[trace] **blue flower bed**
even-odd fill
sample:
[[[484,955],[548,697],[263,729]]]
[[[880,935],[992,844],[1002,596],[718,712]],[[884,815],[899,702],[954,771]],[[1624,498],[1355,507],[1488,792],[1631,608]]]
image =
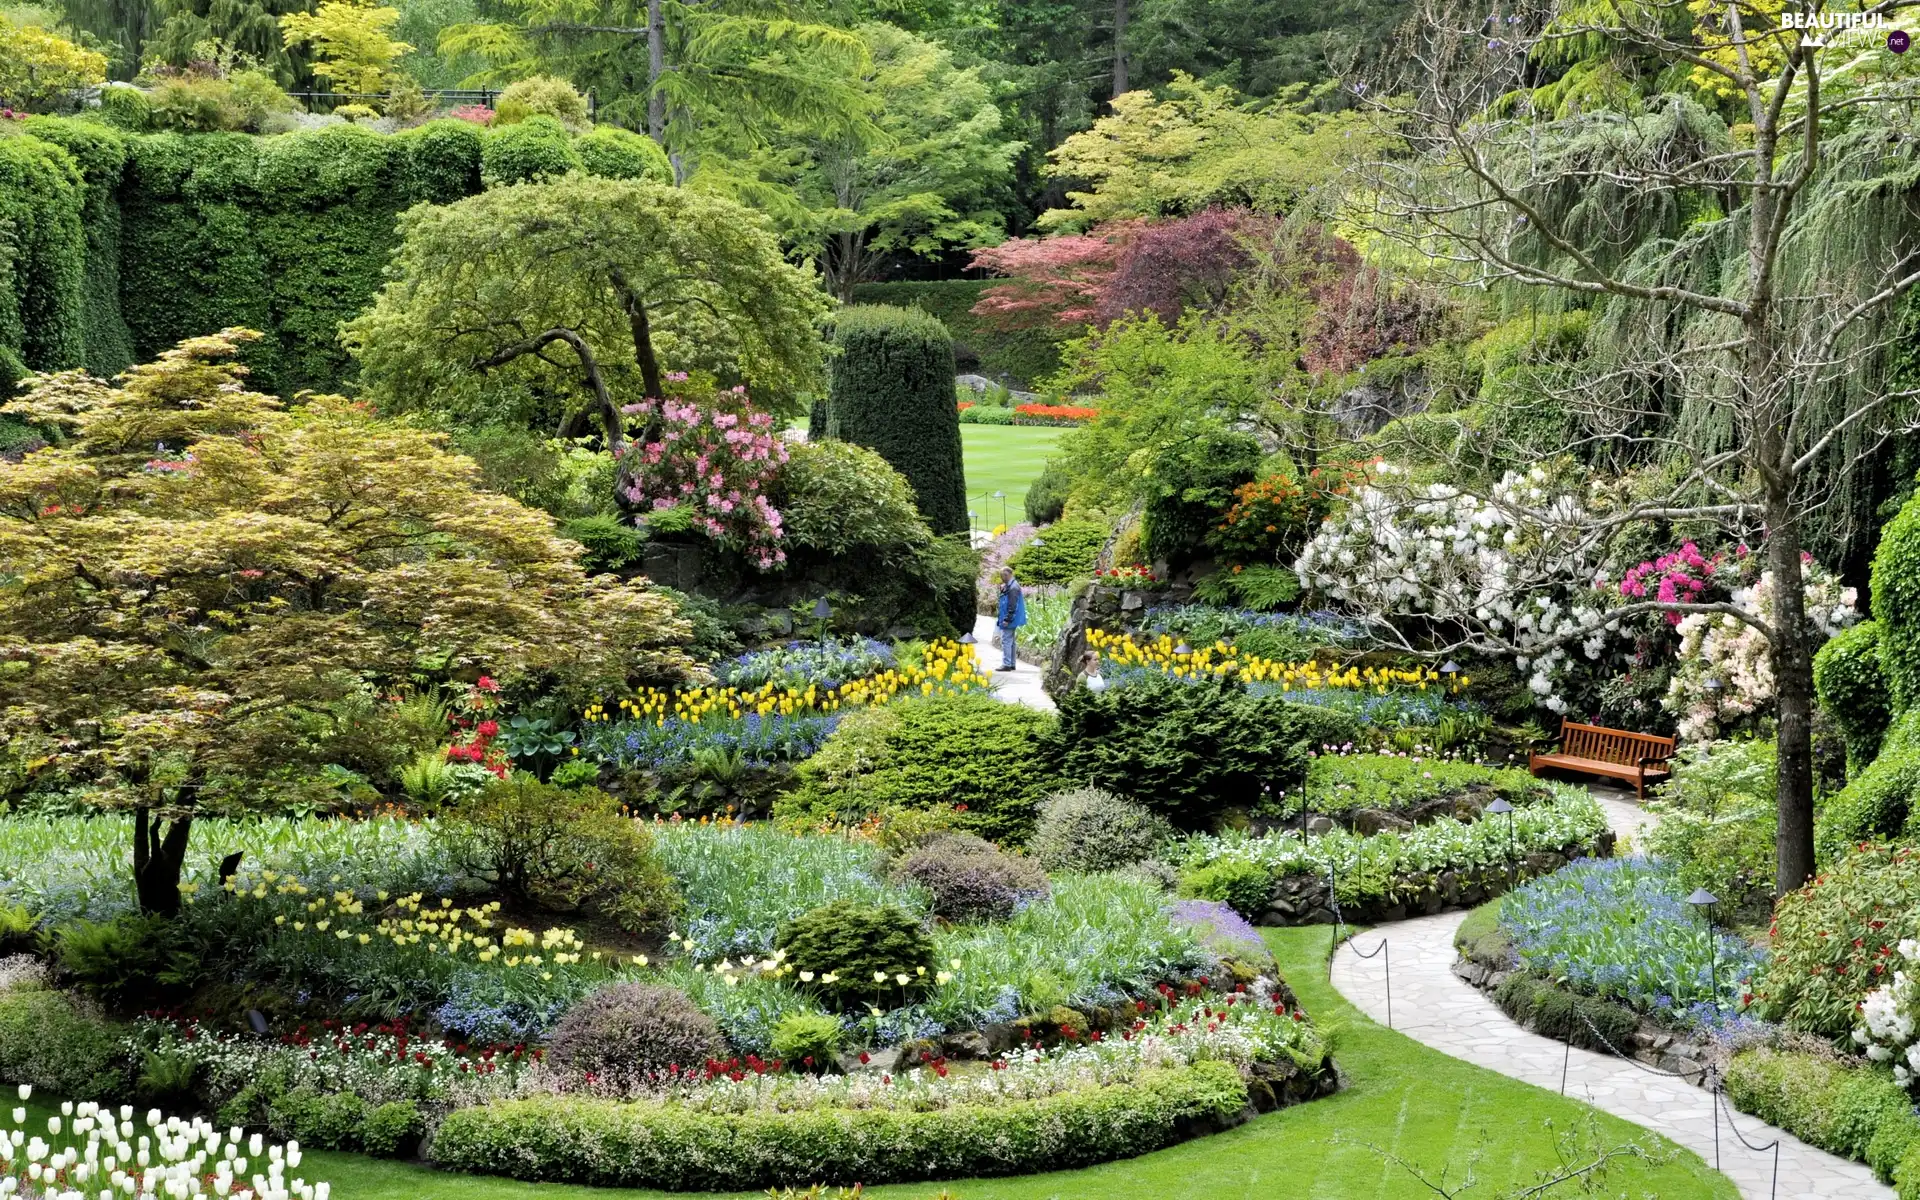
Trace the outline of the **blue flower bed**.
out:
[[[716,679],[723,685],[744,689],[757,688],[767,684],[802,689],[812,684],[825,691],[834,689],[849,681],[873,675],[897,665],[891,647],[875,639],[843,639],[831,637],[821,640],[794,640],[784,646],[748,652],[713,667]]]
[[[581,737],[582,751],[621,768],[659,769],[689,763],[698,751],[711,748],[739,753],[746,766],[759,767],[780,762],[799,762],[815,754],[838,725],[838,714],[763,715],[750,713],[738,718],[709,715],[698,722],[670,718],[664,722],[630,721],[587,726]]]
[[[1731,933],[1716,932],[1685,901],[1686,892],[1671,867],[1661,861],[1635,857],[1623,859],[1584,859],[1515,891],[1501,903],[1499,922],[1524,967],[1564,981],[1580,992],[1614,999],[1673,1024],[1720,1026],[1732,1018],[1746,984],[1764,962],[1765,952]]]

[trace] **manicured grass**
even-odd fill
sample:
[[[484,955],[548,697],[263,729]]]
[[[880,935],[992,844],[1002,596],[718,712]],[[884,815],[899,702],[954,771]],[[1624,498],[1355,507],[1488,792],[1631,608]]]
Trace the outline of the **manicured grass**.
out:
[[[1088,1169],[1009,1179],[961,1180],[944,1186],[959,1200],[1075,1200],[1106,1196],[1164,1200],[1344,1200],[1418,1200],[1434,1194],[1380,1152],[1392,1152],[1437,1178],[1442,1169],[1457,1184],[1471,1161],[1481,1182],[1472,1194],[1492,1196],[1529,1183],[1555,1160],[1555,1130],[1575,1130],[1590,1111],[1582,1104],[1452,1059],[1371,1022],[1339,998],[1326,979],[1329,929],[1264,930],[1287,978],[1316,1020],[1339,1028],[1336,1056],[1349,1080],[1334,1097],[1270,1114],[1235,1130],[1153,1154]],[[299,1173],[309,1179],[326,1179],[344,1200],[661,1200],[671,1193],[523,1184],[496,1178],[462,1176],[349,1154],[310,1152]],[[1737,1200],[1733,1185],[1692,1154],[1682,1151],[1658,1167],[1629,1162],[1609,1175],[1605,1192],[1675,1200]],[[1601,1137],[1611,1143],[1635,1142],[1670,1155],[1675,1148],[1641,1128],[1602,1114],[1596,1122]],[[870,1189],[873,1200],[924,1200],[942,1189],[931,1183]]]
[[[989,495],[996,490],[1005,490],[1005,521],[1009,526],[1025,520],[1024,501],[1028,488],[1041,471],[1064,429],[1060,427],[1028,426],[997,426],[962,424],[961,428],[969,509],[976,511],[976,524],[989,529],[1002,521],[1002,501]]]

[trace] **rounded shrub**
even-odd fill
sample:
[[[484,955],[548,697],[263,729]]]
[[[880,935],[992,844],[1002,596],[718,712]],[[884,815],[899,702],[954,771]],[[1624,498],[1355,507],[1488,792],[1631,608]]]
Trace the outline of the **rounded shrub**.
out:
[[[1179,891],[1182,895],[1226,904],[1250,920],[1256,919],[1267,910],[1272,892],[1272,875],[1266,868],[1240,858],[1222,858],[1185,874],[1181,879]]]
[[[496,99],[494,125],[507,126],[523,122],[535,115],[549,116],[569,131],[578,132],[586,130],[590,123],[587,100],[569,81],[555,76],[537,75],[510,84]]]
[[[582,168],[582,161],[567,130],[555,118],[535,114],[518,123],[489,131],[481,145],[481,177],[486,187],[553,179]]]
[[[1045,525],[1060,521],[1071,490],[1072,478],[1064,464],[1051,459],[1030,486],[1025,498],[1025,512],[1028,522],[1037,525]]]
[[[1888,683],[1881,664],[1881,625],[1871,619],[1844,630],[1824,644],[1813,658],[1814,681],[1821,706],[1835,719],[1845,739],[1850,773],[1863,768],[1877,753],[1891,717],[1888,701]]]
[[[1000,920],[1012,915],[1022,902],[1044,895],[1048,888],[1046,873],[1030,859],[1005,853],[976,835],[948,834],[933,838],[905,856],[895,870],[898,877],[925,887],[932,898],[933,914],[950,921]]]
[[[715,1022],[678,988],[622,982],[597,990],[570,1009],[553,1029],[548,1048],[548,1062],[577,1082],[590,1075],[601,1084],[615,1088],[634,1088],[678,1068],[693,1068],[724,1052],[725,1044]]]
[[[824,441],[793,444],[772,488],[790,542],[829,554],[846,555],[865,550],[897,553],[930,542],[932,533],[916,507],[915,493],[909,481],[881,455],[865,447],[847,442]]]
[[[1752,985],[1760,1015],[1793,1029],[1836,1039],[1850,1035],[1854,1027],[1858,1002],[1884,977],[1875,973],[1902,939],[1920,936],[1920,854],[1910,847],[1892,848],[1872,846],[1840,856],[1809,884],[1776,901],[1768,958]]]
[[[409,1157],[418,1146],[426,1130],[426,1121],[416,1103],[410,1100],[386,1102],[367,1113],[361,1129],[362,1146],[366,1153],[378,1157]]]
[[[775,1058],[797,1069],[818,1072],[833,1069],[844,1036],[840,1020],[825,1013],[795,1012],[782,1017],[773,1030],[770,1047]]]
[[[1894,838],[1911,828],[1920,794],[1920,710],[1913,710],[1898,719],[1884,737],[1876,757],[1821,808],[1816,821],[1816,848],[1822,860],[1833,860],[1859,843]]]
[[[666,185],[674,184],[674,172],[665,151],[651,138],[613,126],[600,126],[576,140],[575,148],[585,169],[593,175],[617,179],[647,179]]]
[[[874,449],[896,467],[912,485],[919,510],[935,534],[964,533],[968,528],[962,448],[954,396],[955,372],[951,337],[942,322],[923,311],[885,306],[855,306],[842,310],[835,319],[833,339],[836,350],[830,385],[828,424],[832,436]]]
[[[1091,575],[1099,555],[1111,532],[1105,522],[1080,518],[1059,521],[1041,530],[1039,534],[1022,545],[1009,561],[1019,579],[1027,584],[1063,584]]]
[[[1161,843],[1174,832],[1169,822],[1144,808],[1098,787],[1083,787],[1055,794],[1040,803],[1036,830],[1028,845],[1028,851],[1046,870],[1096,873],[1133,865],[1153,857]]]
[[[1879,627],[1880,659],[1894,712],[1902,712],[1920,702],[1920,496],[1907,500],[1893,520],[1884,527],[1871,568],[1872,613]]]
[[[827,1001],[843,1009],[858,1009],[870,1003],[893,1007],[924,994],[933,984],[933,943],[918,919],[896,907],[841,900],[803,913],[778,930],[775,949],[783,950],[802,982],[815,988]]]

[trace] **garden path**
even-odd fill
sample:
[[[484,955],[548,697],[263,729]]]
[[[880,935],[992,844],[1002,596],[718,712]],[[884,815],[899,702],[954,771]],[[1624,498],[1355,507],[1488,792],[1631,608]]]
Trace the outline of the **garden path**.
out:
[[[1021,704],[1044,711],[1054,712],[1057,706],[1042,688],[1042,669],[1021,661],[1013,672],[996,671],[1001,661],[1000,651],[992,644],[997,633],[993,616],[978,615],[973,632],[976,639],[975,652],[980,669],[992,682],[993,695],[1004,702]]]
[[[1455,932],[1467,914],[1456,911],[1391,924],[1359,937],[1360,948],[1371,951],[1383,935],[1391,948],[1393,1028],[1443,1053],[1546,1089],[1560,1089],[1564,1064],[1566,1093],[1668,1137],[1717,1165],[1750,1200],[1894,1200],[1894,1191],[1876,1181],[1866,1166],[1830,1155],[1744,1114],[1737,1114],[1739,1134],[1754,1144],[1780,1140],[1777,1193],[1773,1186],[1774,1154],[1748,1151],[1728,1129],[1725,1109],[1717,1122],[1709,1093],[1681,1080],[1654,1075],[1621,1059],[1580,1049],[1530,1033],[1511,1021],[1487,996],[1453,974]],[[1351,941],[1338,949],[1331,963],[1331,982],[1344,997],[1376,1021],[1387,1021],[1387,993],[1382,958],[1361,959]],[[1616,833],[1633,842],[1648,818],[1634,802],[1595,788],[1595,794]]]

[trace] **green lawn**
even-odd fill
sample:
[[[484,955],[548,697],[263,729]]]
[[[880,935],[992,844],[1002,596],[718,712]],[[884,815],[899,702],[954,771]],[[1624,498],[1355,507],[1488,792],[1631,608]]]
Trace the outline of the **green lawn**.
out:
[[[1002,521],[1002,501],[989,495],[996,490],[1005,490],[1005,522],[1010,525],[1024,521],[1024,499],[1029,486],[1040,473],[1064,429],[1060,427],[1020,426],[961,425],[969,509],[977,513],[976,523],[989,529]]]
[[[1554,1136],[1546,1123],[1573,1129],[1589,1110],[1583,1105],[1445,1056],[1369,1021],[1339,998],[1325,979],[1330,930],[1314,927],[1265,931],[1284,972],[1315,1019],[1338,1028],[1337,1056],[1349,1084],[1335,1096],[1262,1117],[1238,1129],[1145,1156],[1088,1169],[1009,1179],[963,1180],[947,1185],[957,1200],[1043,1200],[1114,1197],[1144,1200],[1431,1200],[1432,1193],[1378,1151],[1389,1151],[1435,1175],[1444,1167],[1456,1183],[1473,1160],[1481,1183],[1470,1195],[1493,1200],[1513,1186],[1530,1184],[1554,1159]],[[334,1195],[344,1200],[662,1200],[670,1193],[522,1184],[495,1178],[462,1176],[350,1154],[311,1152],[303,1160],[301,1176],[332,1181]],[[1609,1177],[1604,1193],[1682,1200],[1738,1200],[1730,1182],[1684,1151],[1658,1167],[1629,1163]],[[1613,1143],[1634,1141],[1672,1153],[1675,1148],[1636,1126],[1601,1115],[1600,1134]],[[871,1188],[872,1200],[924,1200],[940,1190],[936,1184]]]

